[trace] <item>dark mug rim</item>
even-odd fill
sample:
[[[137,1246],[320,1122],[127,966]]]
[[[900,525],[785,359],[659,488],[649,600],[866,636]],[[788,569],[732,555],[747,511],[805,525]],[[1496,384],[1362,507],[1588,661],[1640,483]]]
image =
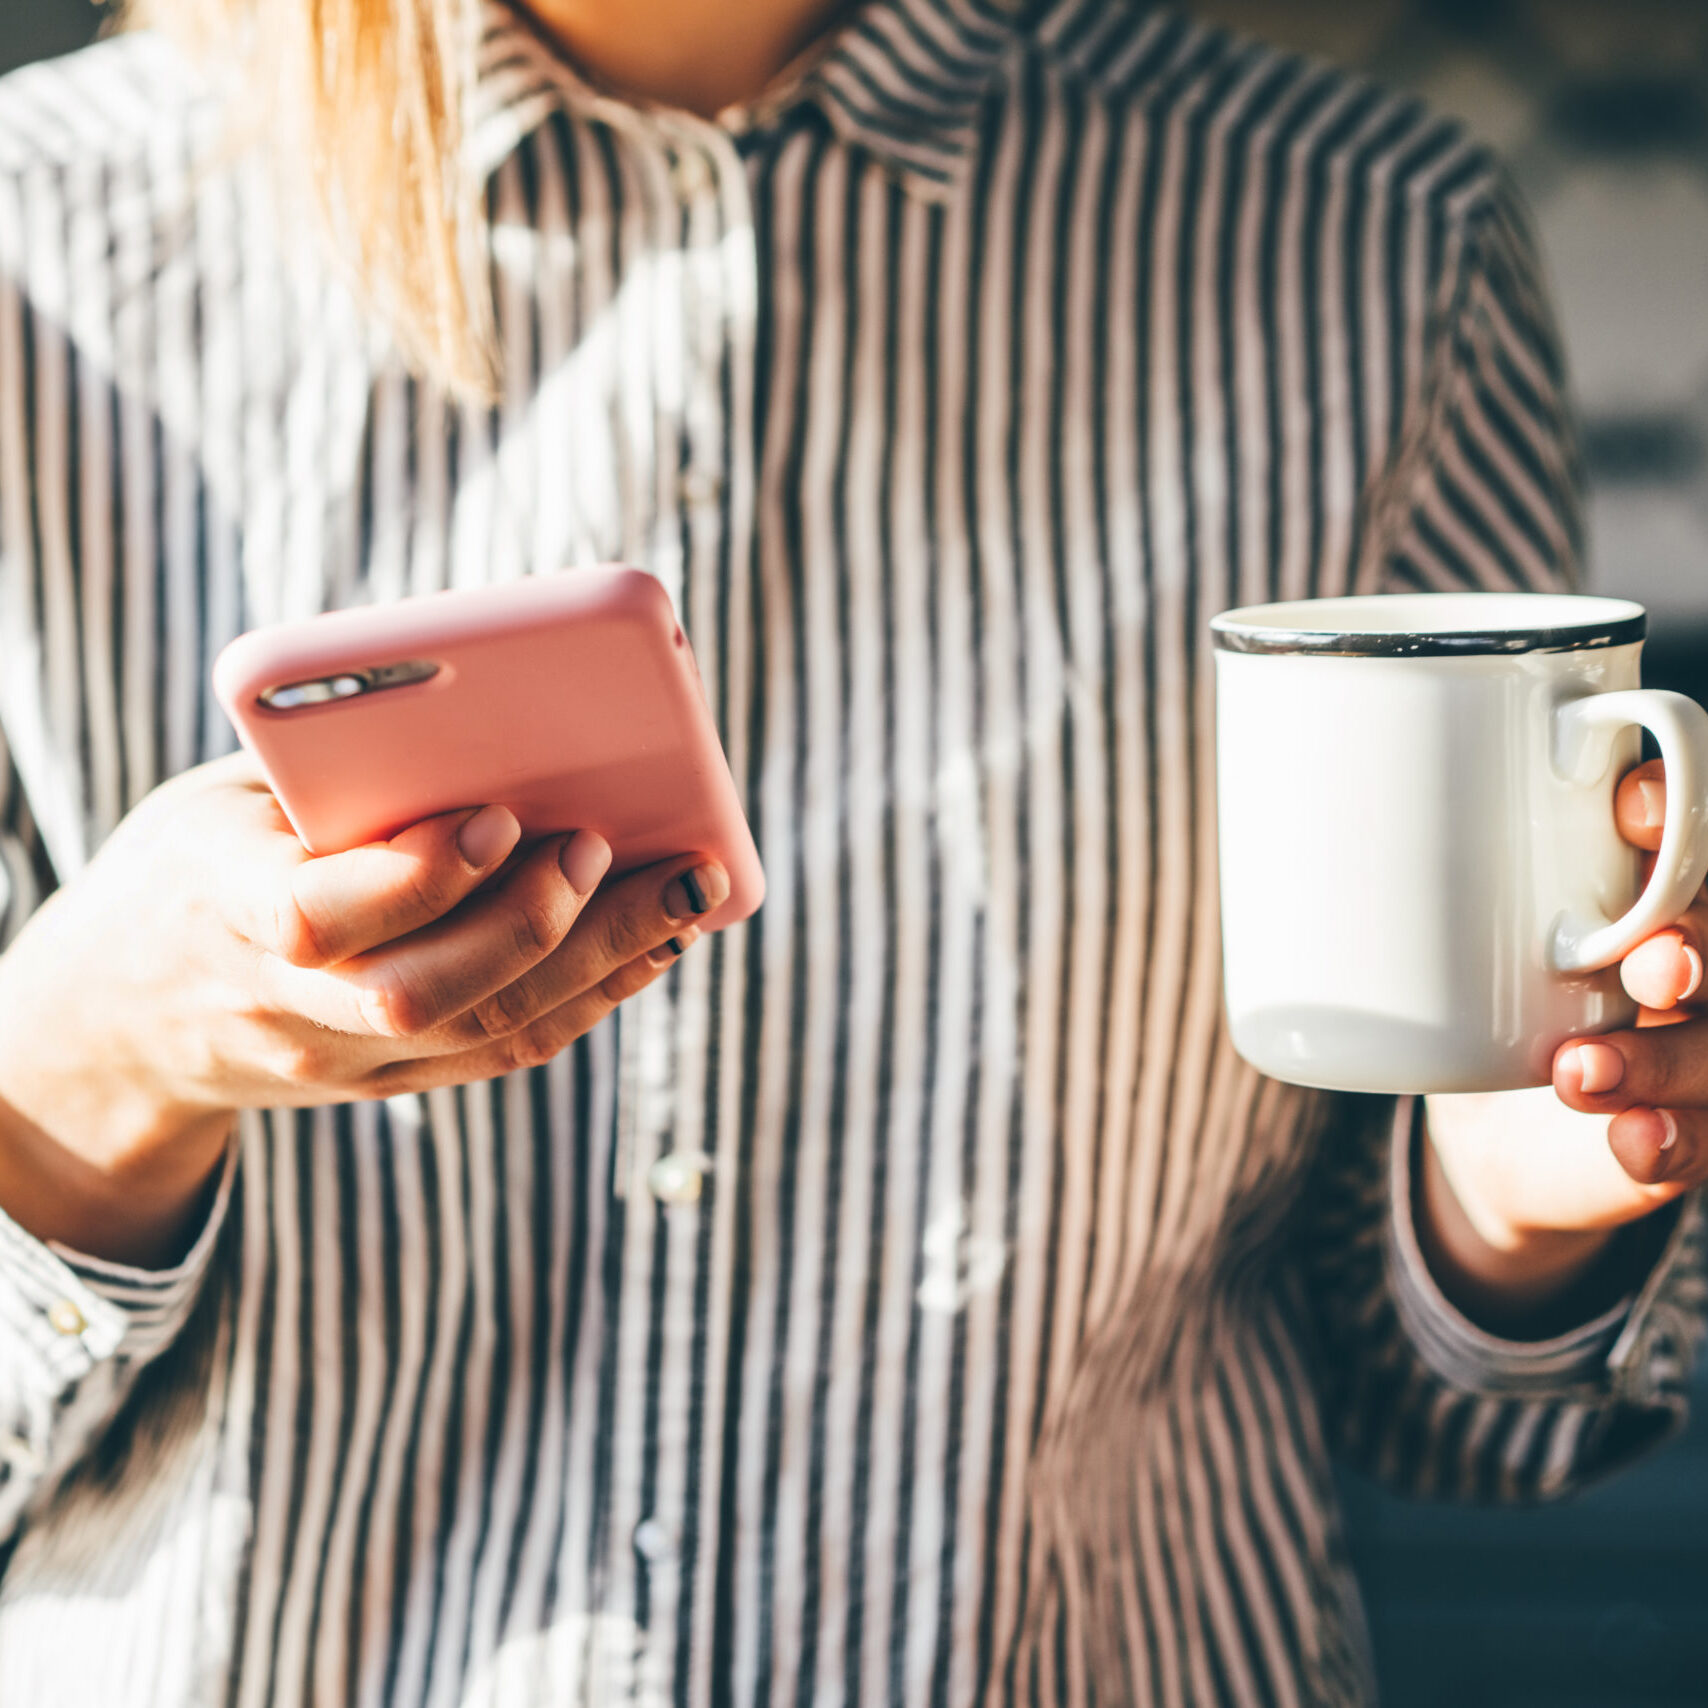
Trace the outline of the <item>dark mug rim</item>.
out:
[[[1228,610],[1211,619],[1213,646],[1221,652],[1268,655],[1376,657],[1495,656],[1604,649],[1643,642],[1646,632],[1646,612],[1632,601],[1595,595],[1468,593],[1366,595],[1271,603]],[[1454,602],[1461,612],[1476,601],[1487,600],[1510,607],[1513,602],[1534,599],[1540,604],[1580,603],[1586,608],[1582,622],[1539,621],[1532,625],[1495,623],[1412,629],[1340,627],[1332,622],[1334,611],[1366,610],[1386,599],[1411,603],[1436,599]],[[1281,610],[1297,615],[1307,606],[1318,607],[1326,620],[1319,628],[1264,619]]]

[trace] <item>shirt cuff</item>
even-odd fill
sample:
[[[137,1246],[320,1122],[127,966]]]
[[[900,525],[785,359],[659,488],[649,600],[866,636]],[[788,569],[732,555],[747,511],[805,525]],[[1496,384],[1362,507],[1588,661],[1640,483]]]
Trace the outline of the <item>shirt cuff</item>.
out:
[[[1658,1397],[1676,1383],[1689,1347],[1672,1331],[1667,1306],[1686,1274],[1698,1265],[1703,1239],[1703,1206],[1698,1192],[1682,1198],[1674,1227],[1644,1282],[1591,1320],[1547,1339],[1524,1341],[1502,1338],[1475,1325],[1444,1296],[1423,1256],[1414,1224],[1415,1145],[1428,1142],[1418,1121],[1419,1099],[1401,1098],[1396,1109],[1390,1152],[1390,1201],[1386,1246],[1389,1280],[1399,1319],[1422,1359],[1440,1378],[1459,1390],[1479,1394],[1605,1403],[1614,1398],[1643,1402]]]
[[[83,1254],[56,1242],[37,1240],[0,1210],[0,1315],[13,1333],[36,1352],[61,1393],[75,1386],[96,1364],[122,1352],[128,1361],[147,1362],[175,1338],[194,1306],[229,1208],[237,1169],[238,1145],[234,1136],[227,1149],[213,1197],[193,1244],[180,1262],[160,1270],[144,1269]]]

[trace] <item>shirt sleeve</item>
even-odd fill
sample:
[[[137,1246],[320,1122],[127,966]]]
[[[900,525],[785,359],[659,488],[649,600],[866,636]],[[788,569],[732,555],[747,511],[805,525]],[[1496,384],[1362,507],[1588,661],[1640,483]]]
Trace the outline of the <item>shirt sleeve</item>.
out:
[[[1424,1142],[1417,1099],[1347,1098],[1331,1127],[1310,1196],[1313,1211],[1303,1258],[1331,1444],[1352,1464],[1403,1494],[1491,1501],[1528,1501],[1564,1495],[1650,1449],[1681,1427],[1686,1416],[1689,1374],[1708,1295],[1704,1282],[1704,1216],[1699,1194],[1681,1200],[1663,1247],[1647,1276],[1602,1314],[1548,1340],[1512,1341],[1490,1334],[1463,1316],[1440,1292],[1419,1249],[1413,1218],[1418,1146]]]
[[[33,1501],[65,1475],[94,1443],[128,1396],[142,1370],[176,1341],[196,1306],[231,1199],[237,1154],[234,1140],[202,1224],[183,1260],[161,1271],[105,1262],[34,1238],[0,1210],[0,1551],[12,1539]],[[54,874],[0,729],[0,953],[54,887]]]
[[[1456,1310],[1437,1287],[1418,1246],[1413,1216],[1416,1146],[1424,1141],[1415,1100],[1345,1099],[1330,1130],[1314,1186],[1303,1263],[1322,1364],[1326,1422],[1342,1456],[1403,1493],[1520,1501],[1556,1496],[1614,1468],[1682,1427],[1690,1369],[1704,1315],[1704,1212],[1698,1193],[1684,1198],[1649,1275],[1601,1316],[1547,1341],[1514,1342],[1485,1333]],[[1523,211],[1500,174],[1491,171],[1443,248],[1450,261],[1439,297],[1432,356],[1412,426],[1371,504],[1382,590],[1555,589],[1577,585],[1581,558],[1581,476],[1558,339]]]
[[[1422,382],[1388,470],[1367,495],[1367,550],[1373,559],[1365,583],[1385,592],[1563,590],[1579,585],[1583,552],[1582,474],[1575,426],[1568,401],[1563,353],[1525,210],[1504,177],[1491,169],[1465,211],[1440,236],[1446,263],[1431,311]]]
[[[183,1260],[166,1271],[145,1271],[102,1262],[37,1240],[0,1211],[0,1560],[32,1503],[65,1475],[95,1445],[147,1366],[177,1339],[195,1309],[230,1201],[236,1154],[234,1140],[202,1225]],[[57,886],[54,866],[4,731],[0,726],[0,954]],[[30,504],[35,475],[30,463],[24,389],[0,371],[0,593],[12,578],[32,575],[31,529],[13,525],[12,518]],[[30,337],[31,325],[0,266],[0,317],[12,313],[10,350]]]
[[[228,1211],[236,1173],[237,1146],[232,1142],[201,1228],[185,1258],[166,1270],[145,1270],[99,1260],[32,1237],[0,1211],[0,1553],[11,1542],[33,1503],[62,1479],[95,1444],[125,1401],[143,1370],[177,1341],[198,1303]]]

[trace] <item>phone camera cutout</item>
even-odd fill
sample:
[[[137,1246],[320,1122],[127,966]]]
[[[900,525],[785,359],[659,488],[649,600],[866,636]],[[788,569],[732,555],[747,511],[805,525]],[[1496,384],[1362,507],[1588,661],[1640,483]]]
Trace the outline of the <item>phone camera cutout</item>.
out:
[[[267,688],[257,696],[261,704],[275,711],[287,711],[330,703],[427,680],[439,673],[440,665],[429,660],[412,660]]]

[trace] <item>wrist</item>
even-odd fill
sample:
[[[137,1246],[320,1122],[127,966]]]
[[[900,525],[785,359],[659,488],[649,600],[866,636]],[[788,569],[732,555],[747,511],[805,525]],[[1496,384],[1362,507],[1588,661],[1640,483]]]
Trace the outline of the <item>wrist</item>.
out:
[[[1526,1228],[1514,1226],[1454,1187],[1433,1142],[1420,1139],[1412,1211],[1419,1245],[1435,1282],[1451,1304],[1480,1328],[1506,1339],[1545,1339],[1609,1309],[1626,1289],[1629,1253],[1640,1230]]]
[[[116,1098],[107,1123],[78,1143],[78,1135],[95,1114],[85,1103],[73,1110],[48,1106],[9,1081],[0,1085],[0,1208],[32,1237],[66,1246],[90,1257],[147,1268],[168,1266],[180,1259],[191,1242],[208,1187],[224,1154],[234,1118],[232,1111],[147,1111],[139,1104]]]
[[[223,1158],[235,1111],[177,1101],[154,1073],[147,1047],[103,1026],[87,1002],[75,1005],[49,980],[46,992],[19,976],[19,944],[0,960],[0,1207],[24,1232],[95,1258],[152,1268],[173,1263],[188,1247],[209,1182]]]

